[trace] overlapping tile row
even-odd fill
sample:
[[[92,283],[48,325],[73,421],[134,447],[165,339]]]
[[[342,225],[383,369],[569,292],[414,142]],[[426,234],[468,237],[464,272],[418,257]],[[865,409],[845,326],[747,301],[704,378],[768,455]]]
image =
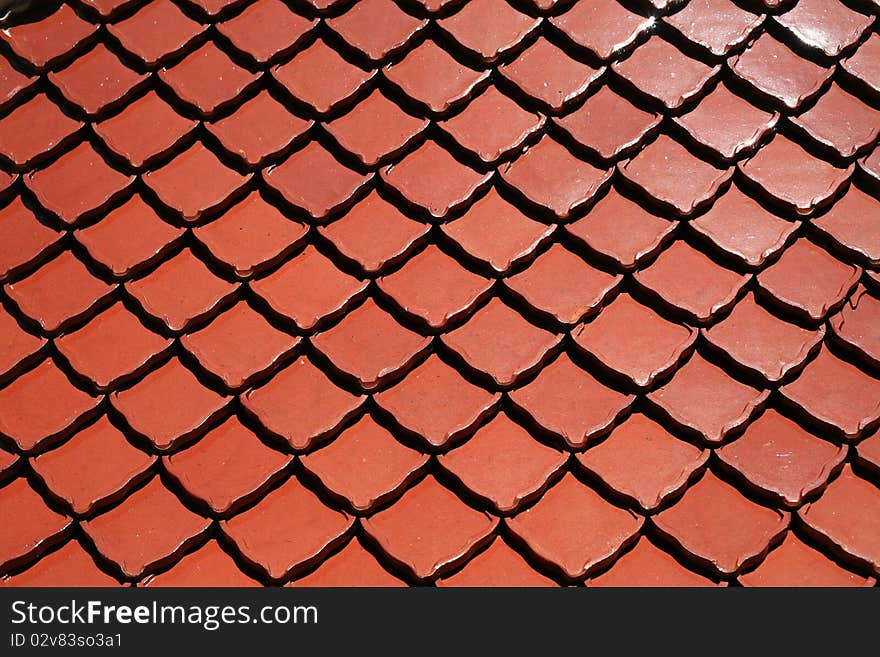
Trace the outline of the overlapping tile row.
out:
[[[4,585],[441,585],[873,585],[880,570],[880,53],[876,4],[867,0],[579,2],[544,0],[72,0],[41,19],[0,32],[0,525],[0,573]]]

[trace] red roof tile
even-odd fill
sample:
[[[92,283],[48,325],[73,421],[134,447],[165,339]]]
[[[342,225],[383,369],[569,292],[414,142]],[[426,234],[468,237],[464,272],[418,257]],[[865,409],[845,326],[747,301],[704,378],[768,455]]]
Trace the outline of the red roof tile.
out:
[[[880,71],[873,2],[693,0],[555,2],[551,0],[306,0],[77,0],[0,33],[0,508],[0,585],[256,586],[874,585],[878,569],[877,488],[880,484],[880,223]]]

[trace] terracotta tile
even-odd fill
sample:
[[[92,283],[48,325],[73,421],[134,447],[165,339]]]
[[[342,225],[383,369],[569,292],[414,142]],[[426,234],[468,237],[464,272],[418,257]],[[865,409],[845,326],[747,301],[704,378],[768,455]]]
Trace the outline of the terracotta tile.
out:
[[[596,2],[584,3],[577,3],[568,11],[560,16],[551,18],[550,22],[574,43],[588,50],[600,59],[607,60],[632,44],[653,25],[653,19],[630,12],[615,0],[600,0]]]
[[[685,568],[674,558],[645,539],[639,539],[635,547],[621,556],[610,569],[587,581],[587,586],[600,587],[699,587],[716,586],[712,581]]]
[[[304,357],[300,357],[291,365],[274,376],[269,383],[257,389],[248,391],[241,399],[242,405],[271,433],[287,441],[293,449],[302,450],[310,448],[315,442],[332,434],[342,424],[347,422],[358,410],[366,397],[353,395],[335,385]]]
[[[384,311],[371,299],[367,299],[362,305],[347,314],[337,325],[312,337],[312,345],[327,358],[340,371],[354,378],[364,388],[369,390],[386,383],[408,369],[416,358],[429,347],[431,340],[405,328],[395,321],[393,317]]]
[[[228,390],[239,390],[250,385],[278,367],[300,343],[300,338],[289,335],[275,328],[244,302],[239,303],[213,320],[208,326],[193,333],[188,333],[180,338],[180,343],[199,363],[204,369],[217,377]]]
[[[371,175],[363,175],[341,164],[326,150],[315,142],[310,142],[306,147],[290,156],[281,164],[271,167],[263,174],[266,183],[292,205],[306,212],[315,219],[324,220],[331,214],[351,204],[356,194],[370,179]]]
[[[387,412],[403,427],[421,437],[432,447],[443,447],[465,435],[491,413],[501,398],[499,393],[490,393],[468,382],[454,369],[446,364],[435,355],[431,355],[427,360],[412,371],[398,384],[375,395],[374,399],[377,405]]]
[[[245,53],[259,63],[264,64],[275,60],[294,50],[308,38],[308,34],[317,23],[314,19],[310,20],[296,14],[281,0],[258,0],[232,19],[217,24],[217,29],[240,53]]]
[[[21,376],[0,391],[0,433],[13,441],[21,451],[30,452],[40,448],[45,443],[67,435],[90,416],[102,401],[102,397],[94,397],[74,387],[60,369],[50,360],[46,360],[40,365]]]
[[[639,109],[614,92],[609,87],[603,86],[578,109],[572,113],[555,120],[556,125],[578,143],[607,160],[613,159],[639,145],[642,140],[659,125],[662,117]]]
[[[840,556],[861,563],[867,563],[875,573],[880,571],[880,554],[877,543],[877,527],[880,520],[880,493],[874,484],[856,476],[849,466],[845,466],[841,474],[826,490],[820,499],[801,508],[798,513],[803,522],[815,536]]]
[[[732,258],[742,266],[749,268],[759,267],[786,246],[791,237],[800,227],[800,222],[787,221],[768,212],[755,201],[732,185],[713,205],[706,213],[689,222],[688,226],[707,239],[725,255]]]
[[[257,82],[259,76],[236,64],[221,50],[210,41],[170,68],[164,67],[158,71],[158,77],[182,101],[186,103],[204,116],[209,116],[237,99]]]
[[[134,375],[142,373],[166,353],[173,342],[144,327],[136,316],[127,310],[122,303],[117,303],[93,318],[83,327],[54,339],[58,351],[76,372],[90,380],[100,390],[107,390]],[[113,349],[107,349],[112,343]]]
[[[708,472],[698,483],[690,487],[678,503],[654,517],[655,526],[690,556],[713,567],[722,574],[733,574],[762,558],[776,538],[785,531],[790,518],[788,513],[759,506],[741,495],[737,490]]]
[[[699,0],[685,5],[683,9],[665,18],[664,22],[672,27],[692,42],[704,48],[716,56],[723,56],[744,43],[764,21],[764,16],[754,14],[739,7],[730,0]]]
[[[18,196],[0,211],[0,280],[3,280],[20,269],[40,259],[58,242],[63,235],[40,222],[31,210],[24,205]]]
[[[373,191],[363,199],[359,201],[339,219],[327,225],[318,227],[318,232],[332,243],[339,253],[359,266],[367,273],[376,273],[389,264],[405,258],[429,231],[430,225],[415,221],[402,214],[398,209]]]
[[[227,167],[207,148],[200,142],[196,142],[184,152],[178,155],[169,163],[158,169],[150,171],[143,175],[143,181],[157,196],[164,205],[181,215],[184,221],[190,222],[199,221],[207,214],[213,213],[225,208],[254,175],[250,173],[243,175]]]
[[[492,188],[488,193],[472,205],[462,217],[440,226],[441,231],[472,257],[484,263],[497,273],[504,273],[514,265],[530,257],[541,244],[547,241],[555,230],[555,226],[541,223],[527,217],[514,205],[505,200]]]
[[[836,57],[844,50],[857,42],[873,22],[873,17],[864,15],[850,9],[840,2],[824,2],[820,0],[802,0],[787,11],[773,19],[788,30],[805,45],[820,50],[829,57]]]
[[[0,107],[5,106],[16,98],[23,92],[28,89],[32,88],[37,81],[39,77],[27,75],[23,73],[13,66],[11,62],[4,58],[0,60]]]
[[[592,321],[577,327],[571,333],[576,346],[596,359],[613,374],[620,375],[639,388],[651,387],[656,380],[671,372],[691,349],[697,337],[697,332],[692,328],[667,321],[646,307],[634,301],[629,295],[623,294],[618,297]]]
[[[405,95],[421,104],[434,113],[441,114],[467,100],[488,76],[490,72],[475,70],[459,62],[433,41],[427,40],[409,52],[401,62],[384,66],[382,71],[386,79],[401,90]]]
[[[423,321],[432,329],[442,329],[450,322],[466,315],[475,304],[486,296],[492,285],[492,281],[466,269],[434,245],[429,245],[425,250],[410,259],[402,268],[391,274],[377,279],[376,283],[379,289],[397,305],[402,311]]]
[[[608,193],[594,205],[590,209],[586,216],[566,226],[566,231],[579,242],[625,270],[632,270],[642,261],[652,255],[656,254],[671,236],[677,224],[661,218],[649,212],[639,204],[620,194],[611,188]]]
[[[60,110],[45,94],[39,94],[13,110],[0,121],[0,153],[21,168],[27,168],[35,162],[56,152],[67,145],[84,124],[71,118]]]
[[[275,481],[293,457],[274,450],[265,445],[235,417],[231,417],[218,427],[210,431],[194,445],[172,455],[162,457],[164,467],[188,493],[202,501],[216,514],[226,514],[246,501],[258,497]]]
[[[880,365],[880,301],[875,297],[869,295],[863,286],[859,286],[837,315],[829,318],[829,325],[835,336],[841,340],[863,358],[874,365]]]
[[[4,479],[15,473],[15,466],[17,466],[21,460],[19,456],[3,449],[0,453],[0,478]]]
[[[772,410],[768,410],[763,415],[748,426],[741,437],[716,451],[718,458],[741,475],[753,486],[780,499],[787,507],[794,508],[800,506],[804,499],[823,489],[829,478],[841,464],[847,455],[847,448],[827,442],[808,433],[797,424]]]
[[[126,99],[146,82],[148,75],[139,74],[127,67],[109,50],[101,43],[94,48],[78,58],[64,69],[48,73],[47,78],[61,93],[67,100],[81,108],[88,115],[93,116],[124,103]]]
[[[326,559],[319,568],[305,576],[286,585],[293,587],[402,587],[406,585],[403,581],[385,571],[372,555],[359,544],[358,540],[352,540],[342,550]]]
[[[582,449],[590,441],[606,433],[611,427],[626,411],[636,398],[632,395],[624,395],[604,385],[572,362],[566,354],[562,354],[551,364],[543,369],[536,379],[525,386],[509,393],[510,398],[514,405],[523,411],[536,423],[551,433],[562,438],[568,446],[574,449]]]
[[[139,435],[150,441],[156,449],[163,451],[175,448],[179,444],[187,441],[201,432],[221,414],[230,398],[220,395],[204,386],[175,358],[149,374],[132,387],[122,391],[113,392],[109,398],[114,409],[124,417],[128,425]],[[177,402],[172,406],[162,405],[161,400],[171,397]]]
[[[461,163],[434,141],[428,141],[397,163],[383,167],[379,173],[384,183],[393,188],[410,203],[417,206],[436,218],[444,218],[452,211],[466,203],[490,181],[491,173],[479,173]]]
[[[550,478],[568,461],[566,453],[539,443],[524,429],[510,420],[504,413],[499,413],[461,446],[438,457],[439,464],[466,488],[500,514],[511,514],[528,501],[536,498],[546,489]]]
[[[364,165],[372,167],[397,155],[407,148],[427,127],[430,122],[426,119],[421,119],[406,113],[379,91],[375,90],[346,114],[325,125],[326,129],[341,147],[359,159]]]
[[[529,148],[516,160],[501,167],[500,174],[504,182],[530,202],[548,210],[561,220],[566,218],[593,199],[610,179],[612,171],[599,169],[576,157],[563,146],[549,137],[545,137],[537,144]]]
[[[880,53],[880,36],[872,34],[859,48],[856,52],[840,62],[841,69],[854,78],[858,80],[870,90],[876,92],[880,92],[880,61],[878,57]]]
[[[310,245],[305,250],[269,276],[251,283],[250,288],[276,312],[292,320],[301,330],[310,331],[322,320],[333,317],[344,311],[359,298],[368,284],[338,270],[332,262]]]
[[[850,157],[874,142],[880,134],[880,111],[868,106],[856,97],[843,90],[834,83],[819,99],[815,105],[804,113],[791,119],[792,123],[803,129],[806,133],[821,145],[832,148],[842,157]]]
[[[605,71],[604,67],[598,69],[570,57],[562,50],[545,38],[540,38],[511,62],[498,67],[498,72],[528,96],[539,103],[545,111],[559,112],[582,97],[598,80]]]
[[[786,46],[765,32],[742,53],[732,57],[727,64],[736,75],[776,104],[781,105],[791,110],[797,109],[818,93],[833,73],[833,68],[825,68],[797,55]]]
[[[400,494],[420,473],[429,457],[399,443],[389,431],[374,421],[369,415],[365,415],[356,424],[345,430],[327,446],[301,457],[301,462],[306,469],[315,475],[328,490],[344,498],[356,512],[366,512],[378,505]]]
[[[721,443],[729,433],[746,424],[767,399],[769,391],[761,391],[745,385],[732,378],[721,369],[695,354],[685,365],[678,370],[670,382],[648,394],[648,400],[666,415],[681,430],[701,438],[709,444]]]
[[[355,4],[342,15],[327,20],[326,24],[347,43],[369,59],[375,62],[383,60],[389,56],[404,49],[415,35],[424,28],[428,21],[424,19],[419,19],[404,12],[391,0],[365,0]]]
[[[43,348],[47,341],[43,338],[32,335],[22,330],[14,318],[5,311],[0,310],[0,378],[4,378],[8,375],[17,373],[18,368],[38,357],[38,352]]]
[[[511,154],[520,148],[523,142],[543,126],[545,120],[539,115],[526,111],[515,102],[492,86],[475,99],[459,114],[437,124],[459,145],[486,163],[492,163]]]
[[[662,427],[641,414],[635,414],[613,430],[608,439],[582,453],[576,455],[581,465],[598,477],[613,490],[629,499],[634,500],[641,509],[652,511],[662,504],[670,497],[683,490],[694,473],[706,463],[710,453],[675,438]]]
[[[0,537],[0,572],[5,572],[26,560],[38,555],[48,547],[60,540],[62,534],[71,524],[72,520],[49,509],[38,494],[29,486],[26,479],[20,477],[0,490],[0,517],[6,529]]]
[[[243,558],[261,570],[273,580],[286,579],[297,570],[319,562],[323,556],[341,542],[353,523],[353,518],[343,513],[334,511],[323,505],[317,497],[295,479],[291,478],[280,487],[274,490],[256,505],[248,510],[220,523],[221,530],[233,541]]]
[[[756,280],[761,291],[770,296],[773,303],[808,320],[819,321],[840,306],[858,282],[862,272],[861,268],[841,262],[811,242],[801,238],[788,248],[777,262],[756,276]]]
[[[660,254],[656,261],[647,268],[636,272],[633,276],[639,285],[682,314],[691,322],[702,324],[709,322],[718,314],[728,309],[735,303],[738,296],[751,277],[719,266],[704,254],[678,240]]]
[[[401,499],[391,507],[363,520],[362,524],[367,533],[389,557],[421,580],[429,579],[445,571],[480,547],[493,532],[498,523],[498,519],[469,507],[430,476],[407,491]]]
[[[822,349],[814,360],[810,362],[798,379],[780,388],[781,395],[797,408],[805,412],[824,428],[830,429],[848,439],[857,439],[880,422],[880,381],[869,376],[851,364],[835,357],[826,349]]]
[[[875,148],[870,154],[864,157],[859,160],[859,166],[862,171],[872,178],[874,182],[880,182],[880,148]]]
[[[194,514],[181,504],[174,495],[165,488],[157,477],[151,482],[127,498],[122,504],[91,520],[82,522],[81,527],[100,553],[119,567],[126,577],[137,578],[166,564],[194,543],[209,528],[210,520]]]
[[[706,96],[695,109],[673,120],[693,139],[716,154],[726,159],[733,159],[744,153],[753,149],[776,125],[780,116],[779,112],[766,112],[754,106],[744,99],[734,94],[725,85],[719,85]]]
[[[300,223],[289,219],[279,210],[265,201],[258,192],[254,192],[212,222],[193,229],[193,235],[206,246],[213,256],[232,269],[238,278],[248,278],[275,264],[300,247],[307,234],[307,227]]]
[[[566,474],[561,481],[548,491],[537,504],[507,521],[511,531],[519,537],[537,557],[554,565],[569,579],[580,579],[614,559],[618,553],[636,538],[644,519],[629,511],[613,506],[570,474]]]
[[[92,558],[76,541],[70,541],[63,547],[46,556],[27,570],[10,577],[4,577],[0,582],[0,588],[5,587],[116,587],[120,584],[113,578],[99,570]]]
[[[867,260],[870,265],[880,265],[880,234],[876,229],[876,218],[880,203],[875,197],[866,194],[854,186],[850,186],[846,193],[825,213],[811,221],[812,225],[828,236],[849,255],[861,261]]]
[[[4,285],[4,290],[21,312],[38,323],[44,332],[54,333],[85,317],[114,291],[115,286],[108,284],[92,275],[80,261],[69,251],[65,251],[22,280]]]
[[[662,136],[639,152],[633,159],[618,163],[617,169],[625,179],[646,193],[662,206],[684,216],[690,216],[714,198],[720,189],[732,176],[733,168],[721,169],[695,156],[679,143],[667,136]]]
[[[79,46],[83,44],[93,36],[98,26],[81,19],[66,2],[49,16],[41,20],[6,28],[0,33],[0,37],[9,45],[13,52],[41,70],[53,68]]]
[[[83,245],[93,259],[107,267],[117,278],[122,278],[162,257],[183,233],[183,229],[170,225],[159,218],[154,210],[144,202],[140,196],[135,195],[126,203],[112,211],[96,224],[77,230],[73,234],[79,243]]]
[[[514,295],[522,299],[533,308],[549,315],[562,324],[572,325],[596,313],[609,298],[615,294],[622,280],[622,275],[614,276],[592,267],[579,257],[558,244],[554,244],[531,264],[528,269],[505,280],[504,284]]]
[[[769,553],[762,563],[754,570],[742,575],[738,579],[742,585],[752,587],[842,587],[874,586],[875,578],[866,578],[847,571],[817,551],[809,547],[789,532],[780,546]]]
[[[198,122],[181,116],[169,105],[162,100],[153,90],[129,104],[124,110],[109,119],[93,124],[94,131],[101,138],[108,148],[135,168],[139,169],[149,165],[169,154],[197,126]]]
[[[671,43],[655,35],[626,59],[612,64],[612,69],[621,77],[643,93],[659,101],[668,109],[675,109],[700,94],[709,81],[716,76],[721,69],[720,65],[712,67],[689,57]]]
[[[23,176],[24,183],[43,207],[70,225],[98,213],[116,201],[134,180],[134,176],[127,176],[108,166],[98,153],[94,151],[88,143],[82,143],[56,160],[46,168],[30,172]]]
[[[554,348],[561,341],[561,336],[555,335],[528,322],[515,311],[497,298],[493,298],[470,318],[465,325],[440,337],[443,344],[458,355],[471,367],[490,377],[496,386],[505,387],[512,386],[525,376],[540,367]]]
[[[216,312],[219,306],[237,290],[238,286],[216,277],[190,250],[186,249],[164,263],[145,277],[125,283],[125,289],[149,315],[163,322],[171,331],[182,331],[194,323]],[[179,281],[186,281],[187,285],[183,288]]]
[[[728,317],[708,329],[702,329],[702,333],[707,342],[739,365],[768,382],[775,383],[787,377],[791,372],[796,371],[819,346],[825,334],[824,326],[814,330],[805,329],[777,318],[755,302],[751,294],[738,303]]]
[[[30,460],[31,466],[39,478],[54,495],[66,501],[75,514],[82,515],[90,514],[96,509],[121,498],[138,482],[144,479],[156,458],[139,450],[126,441],[125,436],[107,420],[106,415],[76,435],[60,447],[44,453]]]
[[[216,541],[212,540],[196,551],[185,556],[169,570],[155,575],[150,575],[140,582],[138,586],[153,587],[252,587],[261,585],[257,581],[241,572],[238,566],[230,556],[220,548]]]
[[[491,63],[516,47],[541,24],[541,20],[519,12],[504,0],[473,0],[451,16],[438,20],[437,24],[468,52],[481,57],[484,62]]]
[[[183,51],[210,26],[200,24],[184,14],[172,0],[155,0],[143,5],[134,15],[119,22],[107,24],[106,29],[121,44],[123,48],[149,66],[156,66]]]
[[[297,100],[308,105],[321,114],[329,113],[349,100],[375,75],[376,71],[366,71],[349,63],[319,38],[310,46],[298,54],[288,63],[276,66],[271,71],[273,77]]]
[[[460,571],[438,580],[436,584],[441,587],[552,587],[556,586],[554,581],[536,572],[520,555],[501,540],[497,538],[488,548],[470,560]]]
[[[282,153],[302,139],[313,123],[290,113],[283,105],[272,98],[267,91],[262,91],[252,99],[247,101],[233,114],[222,119],[204,124],[206,129],[216,137],[225,150],[241,159],[251,167],[259,166],[267,160]]]

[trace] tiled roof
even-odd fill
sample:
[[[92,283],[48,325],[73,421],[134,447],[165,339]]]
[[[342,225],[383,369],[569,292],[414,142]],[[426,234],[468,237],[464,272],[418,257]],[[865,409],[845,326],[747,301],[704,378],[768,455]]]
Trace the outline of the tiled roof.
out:
[[[704,585],[872,585],[880,572],[880,51],[876,1],[586,0],[70,0],[38,20],[0,31],[0,575],[3,585]]]

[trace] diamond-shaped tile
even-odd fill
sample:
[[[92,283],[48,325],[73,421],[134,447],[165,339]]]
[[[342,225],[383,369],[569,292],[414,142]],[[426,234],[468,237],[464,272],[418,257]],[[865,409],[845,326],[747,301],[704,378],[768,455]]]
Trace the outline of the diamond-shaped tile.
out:
[[[22,330],[14,318],[5,311],[0,310],[0,379],[4,379],[9,375],[16,375],[19,369],[38,358],[38,352],[47,344],[46,340],[30,334]]]
[[[851,185],[846,193],[825,213],[811,221],[811,225],[827,235],[849,255],[859,261],[867,261],[869,265],[880,266],[880,231],[876,230],[878,211],[880,211],[880,201]]]
[[[653,19],[633,13],[615,0],[598,0],[590,3],[575,3],[571,9],[559,16],[551,18],[550,22],[574,43],[588,50],[600,59],[606,60],[632,45],[638,38],[648,30],[653,23]]]
[[[561,437],[570,448],[581,449],[590,441],[606,433],[626,411],[635,399],[635,395],[625,395],[602,384],[587,372],[574,364],[566,354],[562,354],[554,362],[543,369],[536,379],[523,387],[509,392],[510,400],[536,423],[552,434]]]
[[[164,451],[169,450],[197,435],[223,412],[230,397],[222,396],[204,386],[178,359],[174,358],[161,367],[153,371],[132,387],[125,390],[113,392],[109,398],[114,409],[123,416],[130,427],[139,435],[150,441],[157,450]],[[174,405],[163,404],[162,400],[170,398],[177,400]]]
[[[805,45],[819,50],[829,57],[836,57],[844,50],[857,42],[874,21],[874,17],[865,15],[848,8],[845,4],[836,1],[828,2],[821,0],[801,0],[789,10],[773,19],[799,39]]]
[[[873,296],[869,295],[863,286],[859,286],[838,314],[829,319],[829,325],[835,336],[866,361],[876,366],[880,363],[880,300]]]
[[[337,325],[312,337],[312,345],[327,358],[340,371],[354,378],[364,389],[373,389],[398,376],[410,366],[417,357],[427,349],[431,341],[429,337],[422,336],[402,326],[390,315],[379,307],[371,298],[346,315]]]
[[[310,32],[317,23],[314,19],[310,20],[294,13],[286,3],[281,0],[258,0],[235,17],[217,24],[217,29],[238,51],[247,55],[258,63],[263,64],[274,61],[297,48],[307,39]]]
[[[53,511],[46,506],[39,494],[32,489],[25,478],[19,478],[0,490],[0,519],[6,529],[0,537],[0,572],[5,573],[21,563],[44,551],[63,537],[63,533],[72,523],[71,519]]]
[[[334,493],[346,499],[353,509],[359,512],[368,512],[377,505],[398,495],[418,476],[429,457],[399,443],[388,430],[378,424],[366,414],[356,424],[345,430],[327,446],[301,457],[301,462],[306,469],[318,477],[324,486]]]
[[[200,24],[183,13],[172,0],[154,0],[143,5],[134,15],[116,23],[108,23],[105,28],[121,45],[127,51],[149,66],[157,66],[183,51],[201,35],[210,26]]]
[[[89,40],[97,30],[99,26],[88,22],[78,16],[68,4],[64,3],[53,13],[39,21],[23,23],[16,26],[6,27],[0,33],[0,37],[12,50],[17,55],[28,61],[39,70],[53,68]]]
[[[164,467],[188,493],[206,504],[214,513],[225,514],[245,503],[256,498],[272,484],[294,457],[273,450],[264,444],[236,418],[232,417],[218,427],[210,431],[194,445],[172,455],[162,457]]]
[[[403,581],[387,572],[377,561],[375,557],[356,540],[352,540],[341,550],[328,558],[313,572],[286,585],[296,587],[401,587],[406,585]]]
[[[40,222],[32,211],[21,201],[20,197],[16,197],[0,211],[0,281],[15,274],[18,270],[41,258],[58,242],[62,234]]]
[[[258,582],[242,572],[236,562],[222,549],[215,540],[211,540],[196,551],[186,555],[170,569],[156,575],[149,575],[139,582],[138,586],[149,587],[250,587],[259,586]]]
[[[553,581],[537,572],[515,551],[500,539],[496,539],[488,548],[473,558],[460,571],[436,581],[438,587],[545,587],[556,586]]]
[[[696,354],[677,371],[670,382],[648,394],[647,398],[655,408],[661,411],[678,428],[711,444],[720,443],[732,432],[746,424],[768,398],[769,391],[755,389],[732,378],[721,369]]]
[[[699,587],[716,586],[713,581],[687,569],[674,557],[660,549],[646,539],[639,539],[634,547],[617,559],[610,569],[588,580],[587,585],[593,587]]]
[[[287,441],[295,450],[305,450],[321,439],[331,434],[357,412],[366,397],[353,395],[335,385],[304,357],[300,358],[272,378],[269,383],[259,388],[248,391],[241,399],[242,405],[271,433]]]
[[[327,20],[327,25],[349,45],[374,62],[384,60],[389,56],[406,48],[412,38],[424,28],[429,21],[412,16],[402,11],[393,0],[361,0],[341,15]]]
[[[491,63],[519,45],[522,41],[540,25],[541,20],[519,12],[504,0],[472,0],[452,16],[438,20],[437,24],[467,51],[481,58],[485,63]]]
[[[629,511],[613,506],[570,474],[566,475],[533,506],[508,521],[510,530],[524,541],[530,550],[539,558],[552,564],[569,579],[582,579],[615,558],[617,554],[636,538],[644,519]]]
[[[19,449],[25,452],[31,452],[56,439],[66,436],[90,417],[104,398],[92,396],[73,386],[65,375],[51,360],[47,359],[35,368],[22,375],[0,391],[0,433],[14,442]]]
[[[693,43],[703,47],[716,56],[724,56],[745,42],[764,21],[764,16],[752,13],[741,8],[730,0],[698,0],[686,4],[682,9],[665,18],[664,22],[671,26]]]
[[[850,157],[876,141],[880,131],[880,110],[875,109],[833,84],[819,99],[814,106],[799,116],[790,118],[792,122],[803,130],[819,144],[831,148],[843,157]]]
[[[398,384],[374,395],[375,403],[388,413],[405,429],[421,437],[432,447],[442,447],[466,434],[492,412],[501,397],[500,393],[490,393],[468,382],[455,370],[435,355],[431,355],[427,360],[412,371]]]
[[[510,307],[497,298],[493,298],[461,327],[440,337],[443,344],[455,353],[471,367],[490,377],[494,384],[501,387],[512,386],[529,373],[539,368],[548,357],[551,350],[559,344],[561,337],[530,323]]]
[[[411,489],[394,505],[362,521],[365,530],[391,558],[421,580],[429,579],[466,557],[486,541],[497,525],[498,519],[469,507],[430,475]]]
[[[0,120],[0,153],[21,168],[27,168],[40,159],[51,155],[68,144],[84,124],[63,113],[45,94],[39,94],[16,108]]]

